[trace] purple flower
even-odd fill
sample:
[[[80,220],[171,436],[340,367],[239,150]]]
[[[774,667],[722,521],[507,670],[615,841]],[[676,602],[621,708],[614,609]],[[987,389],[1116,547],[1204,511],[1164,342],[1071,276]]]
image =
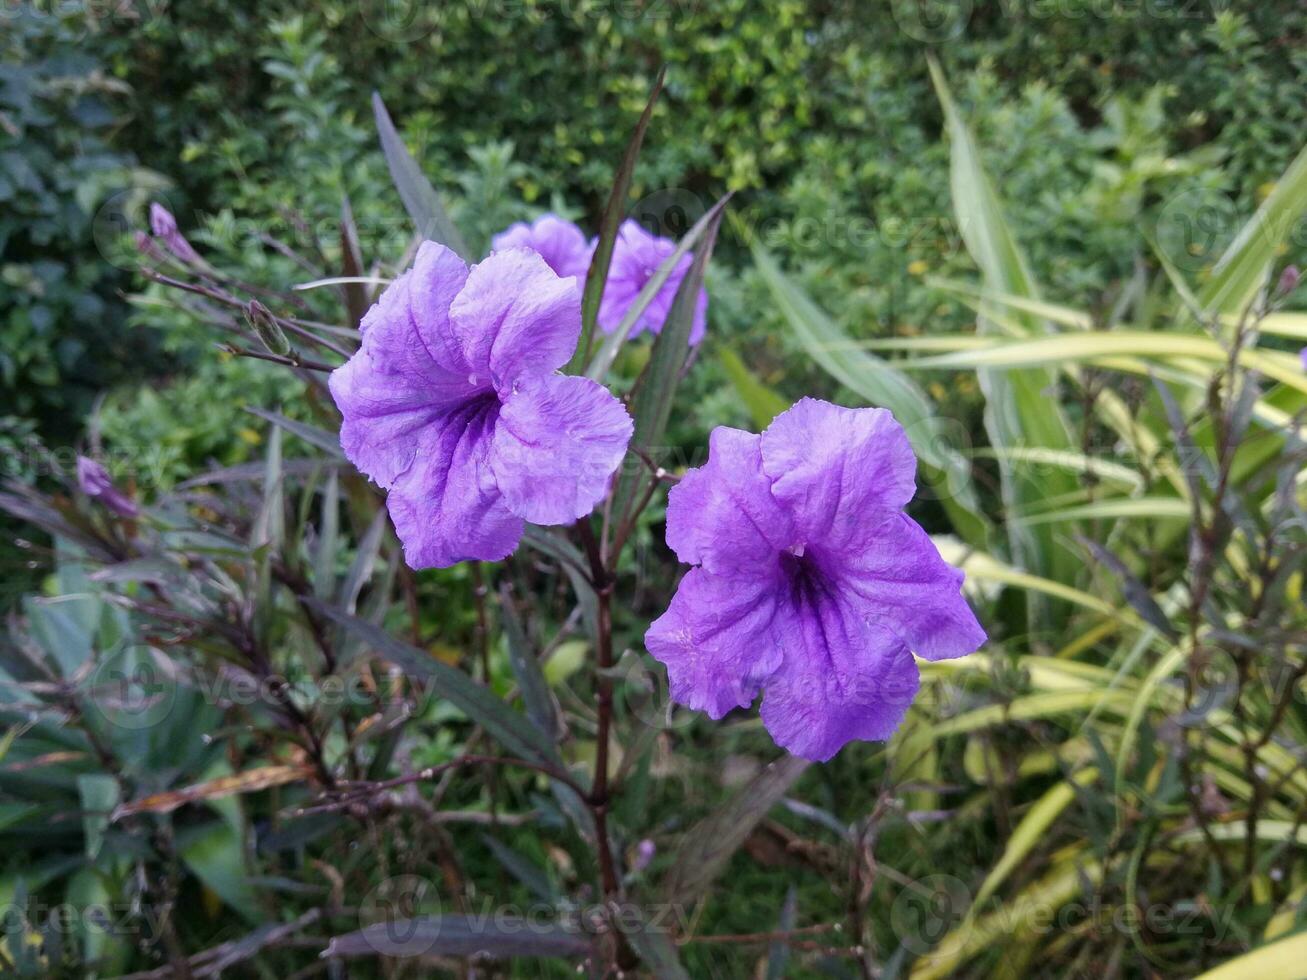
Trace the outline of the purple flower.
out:
[[[634,857],[630,868],[637,873],[646,870],[652,862],[657,852],[656,844],[652,839],[644,838],[637,844]]]
[[[150,209],[150,222],[153,235],[162,240],[167,249],[179,260],[185,263],[197,262],[201,259],[198,254],[179,230],[174,215],[166,208],[157,202],[152,202]]]
[[[76,473],[78,485],[82,492],[92,499],[96,499],[108,509],[122,517],[135,517],[138,513],[138,508],[134,501],[114,485],[102,464],[88,457],[78,455],[76,465]]]
[[[138,253],[153,263],[161,263],[166,261],[166,256],[153,239],[143,231],[137,230],[134,236],[134,243]]]
[[[1307,347],[1305,347],[1300,350],[1300,361],[1302,364],[1304,370],[1307,371]]]
[[[515,223],[492,239],[492,247],[496,251],[522,247],[530,249],[540,255],[555,273],[561,277],[574,276],[583,281],[591,261],[593,246],[576,225],[553,214],[545,214],[530,224],[523,222]]]
[[[598,322],[606,333],[615,331],[644,286],[676,248],[674,241],[653,235],[634,220],[628,219],[620,227],[598,315]],[[678,289],[692,262],[690,255],[685,254],[661,289],[632,328],[630,337],[646,330],[656,334],[663,328]],[[701,289],[697,301],[689,341],[691,345],[697,345],[703,338],[706,326],[707,292]]]
[[[962,656],[980,647],[986,636],[960,592],[963,573],[944,562],[926,533],[901,510],[914,494],[915,459],[905,433],[887,409],[848,409],[806,397],[776,418],[760,436],[720,426],[712,433],[708,464],[688,473],[669,494],[666,541],[682,561],[696,566],[683,579],[666,613],[653,623],[645,637],[648,651],[667,666],[673,699],[716,718],[750,702],[765,688],[761,717],[776,742],[796,755],[823,762],[852,739],[884,740],[893,733],[918,689],[919,675],[911,650],[929,661]]]
[[[363,319],[361,350],[330,376],[330,389],[343,417],[340,442],[348,459],[388,491],[387,506],[412,568],[443,567],[468,559],[499,560],[515,550],[525,523],[560,524],[584,517],[607,492],[610,477],[622,459],[634,427],[623,406],[602,386],[585,378],[554,374],[573,354],[580,331],[580,291],[575,278],[559,278],[536,253],[521,248],[497,252],[470,270],[453,252],[433,242],[423,242],[413,268],[393,282]]]

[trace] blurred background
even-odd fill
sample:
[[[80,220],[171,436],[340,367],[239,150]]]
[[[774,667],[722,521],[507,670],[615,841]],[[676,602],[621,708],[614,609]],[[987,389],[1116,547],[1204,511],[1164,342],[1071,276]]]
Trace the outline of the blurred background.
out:
[[[1299,351],[1307,336],[1295,266],[1307,258],[1301,149],[1307,130],[1307,4],[1148,0],[809,2],[805,0],[263,0],[0,0],[0,461],[10,503],[0,521],[0,605],[9,615],[5,682],[17,699],[0,740],[0,860],[7,931],[0,967],[21,975],[418,976],[433,968],[426,959],[317,958],[327,938],[401,900],[453,907],[491,893],[554,903],[585,877],[557,811],[545,832],[515,818],[545,809],[540,788],[486,771],[442,789],[433,807],[513,816],[501,827],[387,812],[357,823],[283,827],[285,809],[314,799],[286,773],[118,818],[122,801],[305,761],[305,740],[343,719],[339,752],[378,779],[450,760],[469,738],[460,716],[419,687],[401,692],[405,722],[374,743],[353,728],[385,713],[373,702],[274,709],[196,694],[230,656],[205,645],[194,624],[236,621],[275,637],[277,675],[320,683],[324,672],[297,661],[296,590],[374,600],[366,615],[511,697],[518,688],[500,587],[552,603],[525,623],[563,718],[568,763],[593,764],[585,638],[558,569],[397,571],[365,490],[319,472],[323,400],[297,372],[218,349],[211,303],[144,276],[131,238],[161,201],[207,264],[280,312],[346,327],[350,295],[290,286],[355,270],[394,272],[413,235],[378,142],[370,98],[376,91],[474,252],[508,224],[554,210],[595,232],[621,157],[661,65],[669,69],[634,175],[626,213],[677,239],[724,193],[735,192],[709,271],[709,334],[683,384],[665,441],[693,461],[716,424],[756,429],[799,396],[920,408],[939,470],[965,457],[963,484],[924,493],[913,514],[967,563],[993,644],[968,667],[940,665],[895,747],[861,746],[783,786],[713,887],[684,905],[691,933],[747,937],[680,947],[689,976],[1191,976],[1300,933],[1307,893],[1304,656]],[[641,529],[623,643],[631,650],[629,761],[637,794],[620,816],[633,886],[672,873],[684,836],[776,755],[754,719],[718,726],[635,705],[660,682],[638,640],[676,581],[655,514]],[[96,725],[75,695],[110,647],[158,644],[135,620],[164,566],[202,576],[231,603],[196,604],[166,638],[197,673],[168,679],[171,720]],[[264,524],[271,458],[286,464],[284,598],[275,599],[229,568],[260,555],[185,557],[201,535]],[[71,482],[78,452],[101,459],[117,486],[196,538],[107,529]],[[1004,339],[1038,331],[1197,337],[1214,348],[1131,340],[1093,350],[1048,346],[987,364],[965,360],[979,317]],[[569,975],[546,959],[477,965],[451,956],[437,964],[453,975]],[[1232,247],[1261,206],[1256,276],[1227,289]],[[1301,977],[1302,943],[1229,975]],[[303,583],[293,551],[328,537],[341,551]],[[1228,322],[1261,359],[1245,366],[1220,331]],[[633,380],[649,349],[631,344],[617,371]],[[912,392],[891,403],[881,354]],[[52,939],[49,910],[63,904],[77,921]],[[111,909],[122,930],[88,921],[89,908]],[[779,944],[765,934],[810,927],[801,942]],[[1065,422],[1051,442],[1041,413]]]

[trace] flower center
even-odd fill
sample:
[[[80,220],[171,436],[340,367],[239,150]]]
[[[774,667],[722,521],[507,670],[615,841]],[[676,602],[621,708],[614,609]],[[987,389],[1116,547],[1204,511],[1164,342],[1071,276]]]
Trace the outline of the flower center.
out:
[[[814,555],[806,552],[806,544],[800,543],[780,553],[780,563],[782,571],[796,601],[800,603],[815,602],[828,591],[827,579]]]

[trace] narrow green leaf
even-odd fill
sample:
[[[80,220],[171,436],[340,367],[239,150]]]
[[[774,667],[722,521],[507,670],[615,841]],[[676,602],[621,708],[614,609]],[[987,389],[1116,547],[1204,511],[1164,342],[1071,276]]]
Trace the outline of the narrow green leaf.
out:
[[[348,279],[359,279],[366,275],[350,200],[347,195],[342,198],[340,239],[341,255],[341,277]],[[367,289],[362,282],[353,281],[342,283],[342,292],[347,312],[348,324],[351,328],[357,328],[370,303]]]
[[[542,901],[554,903],[559,897],[558,891],[553,885],[546,871],[526,856],[489,834],[481,834],[482,841],[502,866],[534,895]]]
[[[313,587],[315,596],[324,600],[332,593],[335,583],[335,561],[339,540],[339,481],[337,472],[333,469],[329,472],[322,500],[322,514],[314,558]]]
[[[260,908],[252,885],[246,872],[242,839],[228,822],[220,820],[203,826],[191,829],[179,836],[178,847],[182,860],[201,882],[250,923],[260,925],[264,914]]]
[[[782,939],[776,939],[768,947],[766,980],[785,980],[790,951],[789,943]],[[786,933],[794,930],[797,920],[797,889],[792,884],[787,891],[776,927],[778,933]]]
[[[300,438],[311,445],[323,450],[332,456],[344,460],[344,454],[340,446],[338,434],[290,419],[279,413],[252,406],[245,406],[245,410]]]
[[[633,930],[624,930],[624,934],[630,945],[647,969],[653,980],[690,980],[690,976],[680,961],[678,948],[667,931],[643,928]]]
[[[387,514],[383,508],[378,508],[377,512],[359,544],[355,557],[337,595],[338,607],[351,614],[354,612],[361,590],[371,576],[379,553],[384,533],[388,525]]]
[[[85,850],[88,860],[95,861],[99,855],[112,812],[120,800],[120,786],[113,776],[105,774],[84,774],[77,777],[77,785],[82,813]]]
[[[666,899],[669,903],[689,907],[701,897],[757,825],[806,770],[810,763],[794,756],[786,756],[769,765],[756,776],[732,799],[689,831],[683,839],[664,886]]]
[[[682,238],[674,250],[649,279],[628,309],[617,329],[606,335],[587,372],[587,376],[595,380],[603,380],[615,359],[621,346],[625,342],[634,326],[663,287],[682,259],[699,240],[710,226],[717,222],[731,195],[727,194],[703,215]]]
[[[1057,818],[1076,798],[1076,790],[1098,780],[1098,771],[1093,768],[1086,768],[1057,784],[1032,805],[1012,832],[1001,856],[979,889],[968,914],[972,916],[1009,876],[1026,856],[1045,839],[1050,828]]]
[[[1280,248],[1307,207],[1307,147],[1304,147],[1276,183],[1272,191],[1230,244],[1213,269],[1211,276],[1199,292],[1198,299],[1206,312],[1240,316],[1262,288]]]
[[[1012,514],[1009,519],[1029,526],[1053,523],[1127,518],[1176,519],[1187,520],[1192,516],[1190,504],[1175,497],[1151,497],[1145,497],[1097,501],[1085,505],[1048,511],[1038,511],[1028,514]]]
[[[665,80],[666,66],[659,71],[645,108],[640,117],[618,168],[601,222],[596,248],[585,282],[582,304],[582,330],[576,351],[567,368],[567,373],[577,373],[581,371],[589,357],[599,309],[605,286],[618,230],[626,210],[626,200],[643,140]]]
[[[657,451],[664,436],[682,371],[690,352],[689,341],[697,300],[714,246],[723,211],[718,210],[709,223],[691,265],[681,283],[662,329],[655,339],[648,362],[638,382],[633,401],[634,430],[630,446],[647,453]],[[618,516],[618,527],[622,526],[630,511],[636,490],[648,475],[637,466],[626,466],[620,475],[614,496],[612,513]]]
[[[931,77],[946,118],[950,144],[950,175],[953,204],[962,238],[990,288],[1038,301],[1037,287],[1024,256],[1004,217],[1002,204],[984,168],[976,142],[953,100],[941,69],[933,57],[928,60]],[[1056,372],[1047,368],[1014,373],[978,372],[978,379],[986,400],[984,418],[991,445],[999,449],[1034,446],[1066,451],[1076,445],[1056,397]],[[1071,582],[1079,566],[1078,558],[1055,537],[1050,529],[1033,529],[1009,525],[1009,542],[1014,560],[1033,572]],[[1070,474],[1049,473],[1034,480],[1001,462],[1000,471],[1003,500],[1008,510],[1020,510],[1048,494],[1058,496],[1075,488]],[[1038,317],[1021,315],[1017,320],[1026,333],[1042,332],[1044,325]],[[993,329],[982,314],[977,328],[983,333]],[[1032,608],[1033,618],[1039,620],[1041,607]]]
[[[514,711],[490,691],[457,669],[441,662],[425,651],[396,639],[378,627],[325,604],[313,602],[316,609],[357,636],[378,656],[401,667],[410,675],[428,680],[438,694],[447,699],[513,754],[527,760],[548,764],[559,764],[551,740],[525,717]]]
[[[372,98],[374,116],[382,150],[396,188],[420,238],[435,241],[446,246],[468,261],[473,259],[463,239],[442,205],[437,193],[403,143],[379,94],[374,92]]]
[[[560,724],[553,697],[537,656],[528,639],[511,597],[505,589],[499,594],[506,644],[510,665],[517,682],[528,716],[538,729],[556,741],[560,731]]]
[[[388,919],[332,939],[323,955],[328,958],[383,955],[395,957],[438,956],[545,957],[579,958],[592,954],[590,939],[582,932],[563,923],[550,923],[503,914],[491,916],[447,915],[405,919]]]

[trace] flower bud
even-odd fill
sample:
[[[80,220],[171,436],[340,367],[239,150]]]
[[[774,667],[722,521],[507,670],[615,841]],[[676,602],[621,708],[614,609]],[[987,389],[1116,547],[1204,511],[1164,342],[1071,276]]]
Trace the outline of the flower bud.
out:
[[[1277,286],[1277,295],[1281,297],[1289,296],[1298,286],[1300,282],[1300,273],[1298,269],[1295,265],[1288,265],[1283,270]]]
[[[281,356],[287,356],[291,350],[289,342],[273,314],[257,300],[251,300],[244,309],[245,319],[263,345],[270,353]]]
[[[152,232],[178,260],[189,264],[200,260],[199,255],[179,230],[174,215],[166,208],[157,202],[152,202],[150,209],[150,220]]]

